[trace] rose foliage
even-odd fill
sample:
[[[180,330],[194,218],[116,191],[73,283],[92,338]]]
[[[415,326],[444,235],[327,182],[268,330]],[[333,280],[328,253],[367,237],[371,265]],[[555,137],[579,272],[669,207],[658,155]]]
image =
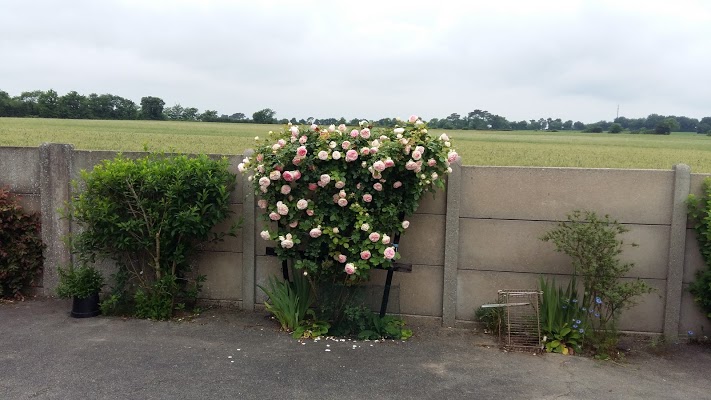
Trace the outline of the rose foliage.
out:
[[[378,266],[387,267],[399,257],[393,242],[393,235],[402,233],[410,224],[402,218],[415,212],[423,193],[444,187],[444,175],[451,171],[450,164],[458,157],[445,133],[436,138],[428,135],[426,125],[414,115],[394,128],[373,129],[363,120],[358,129],[349,129],[345,125],[324,127],[288,125],[279,132],[271,132],[267,141],[258,140],[255,153],[238,166],[241,172],[253,174],[252,181],[268,228],[261,232],[262,239],[277,241],[276,251],[279,258],[293,260],[295,268],[303,270],[316,280],[351,283],[367,280],[370,269]]]

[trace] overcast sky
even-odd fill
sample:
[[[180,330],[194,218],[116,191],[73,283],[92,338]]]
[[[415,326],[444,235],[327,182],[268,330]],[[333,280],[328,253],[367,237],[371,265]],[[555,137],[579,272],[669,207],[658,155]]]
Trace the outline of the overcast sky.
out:
[[[614,118],[619,103],[622,116],[639,117],[654,113],[696,117],[711,116],[711,1],[604,0],[366,1],[104,0],[100,1],[0,0],[0,89],[16,97],[21,91],[53,88],[61,94],[74,90],[82,94],[111,93],[140,102],[141,96],[159,96],[167,103],[216,110],[221,114],[252,113],[267,106],[277,112],[277,118],[335,117],[358,118],[405,117],[413,113],[429,118],[484,109],[512,120],[554,117],[590,122]]]

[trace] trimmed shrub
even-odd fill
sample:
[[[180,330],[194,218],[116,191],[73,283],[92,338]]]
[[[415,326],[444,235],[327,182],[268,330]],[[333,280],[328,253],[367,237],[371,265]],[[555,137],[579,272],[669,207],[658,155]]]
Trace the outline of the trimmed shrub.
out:
[[[213,160],[204,155],[193,157],[182,155],[151,154],[133,161],[119,154],[114,160],[105,160],[90,172],[82,171],[80,181],[74,186],[84,189],[75,191],[69,215],[83,227],[83,231],[73,238],[74,249],[82,262],[93,262],[98,259],[112,259],[120,267],[114,278],[114,287],[102,310],[132,313],[139,317],[162,319],[171,317],[174,310],[190,306],[198,295],[203,279],[191,277],[191,257],[195,255],[201,243],[221,240],[225,233],[211,233],[212,228],[229,217],[229,195],[235,183],[235,175],[229,172],[227,159]]]

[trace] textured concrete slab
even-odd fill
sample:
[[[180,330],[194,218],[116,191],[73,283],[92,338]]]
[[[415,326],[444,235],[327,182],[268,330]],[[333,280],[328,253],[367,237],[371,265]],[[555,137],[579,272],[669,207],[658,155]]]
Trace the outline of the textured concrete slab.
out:
[[[209,299],[230,300],[242,300],[242,254],[230,252],[204,252],[199,255],[196,261],[198,273],[206,275],[207,279],[204,285],[201,296]]]
[[[401,256],[400,262],[405,263],[432,265],[444,265],[445,231],[445,215],[419,214],[415,214],[408,218],[410,222],[409,228],[405,231],[401,237],[399,249]]]
[[[593,210],[601,214],[610,214],[621,222],[644,224],[669,224],[671,220],[671,203],[674,175],[673,171],[565,168],[495,167],[462,167],[462,198],[469,200],[462,202],[461,213],[462,217],[543,220],[564,220],[567,213],[577,209]]]
[[[11,192],[27,194],[39,194],[40,190],[40,169],[39,152],[38,148],[22,147],[0,147],[0,188],[9,187]]]
[[[555,245],[539,240],[547,232],[555,228],[557,223],[546,221],[501,220],[460,218],[459,269],[467,269],[568,274],[572,272],[570,258],[566,255],[555,251]],[[636,265],[627,275],[631,277],[666,279],[669,236],[669,227],[650,225],[625,225],[630,231],[620,237],[627,243],[636,243],[638,247],[624,246],[620,259],[624,262],[632,262]]]

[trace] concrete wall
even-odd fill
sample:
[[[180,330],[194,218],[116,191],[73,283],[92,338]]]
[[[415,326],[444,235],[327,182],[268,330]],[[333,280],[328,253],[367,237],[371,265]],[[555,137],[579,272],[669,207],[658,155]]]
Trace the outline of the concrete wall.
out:
[[[407,315],[435,318],[448,327],[473,322],[476,308],[496,298],[497,289],[535,289],[539,276],[554,276],[564,283],[571,273],[570,260],[539,238],[574,209],[589,210],[613,216],[631,230],[624,237],[625,242],[639,244],[625,249],[622,259],[636,264],[626,279],[640,278],[656,289],[654,293],[644,296],[638,305],[623,314],[620,329],[674,335],[688,331],[711,330],[709,320],[698,310],[686,288],[697,270],[704,268],[693,231],[687,224],[684,201],[689,193],[698,193],[705,175],[691,174],[686,166],[678,166],[669,171],[556,168],[479,167],[455,165],[446,190],[426,197],[415,215],[409,217],[411,226],[402,237],[400,247],[402,262],[414,264],[412,273],[395,273],[389,310]],[[45,267],[44,294],[51,295],[56,284],[55,267],[68,260],[66,248],[57,240],[77,228],[62,224],[56,211],[68,198],[68,184],[83,169],[89,170],[102,160],[113,158],[116,153],[104,151],[77,151],[68,145],[47,144],[38,148],[0,148],[0,184],[23,196],[23,203],[31,210],[43,210],[43,221],[49,228],[44,236],[50,246]],[[215,229],[224,230],[236,219],[243,218],[243,224],[237,236],[207,247],[196,262],[199,272],[208,275],[203,294],[207,300],[251,309],[264,301],[264,294],[255,286],[265,284],[270,275],[281,276],[281,264],[275,257],[266,255],[266,248],[275,245],[261,239],[258,234],[263,224],[245,178],[241,176],[231,201],[234,218]],[[370,284],[375,297],[385,280],[385,271],[375,271]],[[234,173],[242,156],[228,156]],[[144,153],[125,153],[131,158]]]

